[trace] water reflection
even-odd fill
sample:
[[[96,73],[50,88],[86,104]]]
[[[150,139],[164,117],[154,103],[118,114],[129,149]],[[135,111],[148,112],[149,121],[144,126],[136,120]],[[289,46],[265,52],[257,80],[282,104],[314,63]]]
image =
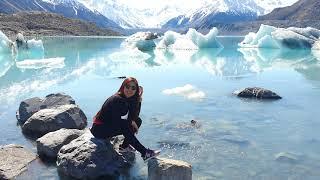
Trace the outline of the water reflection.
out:
[[[239,48],[238,51],[242,53],[245,60],[251,62],[255,64],[254,66],[260,71],[267,70],[273,68],[291,68],[304,75],[307,79],[314,80],[320,80],[320,70],[319,72],[320,64],[319,57],[315,56],[318,52],[312,52],[309,50],[288,50],[276,49],[278,50],[270,49],[244,48]]]
[[[44,90],[56,85],[76,80],[78,78],[87,74],[96,74],[99,76],[109,76],[110,72],[110,68],[105,68],[110,64],[107,56],[112,49],[110,44],[112,41],[112,47],[116,48],[118,43],[121,41],[105,39],[85,38],[44,38],[45,56],[39,60],[37,56],[33,59],[29,59],[30,58],[29,54],[20,54],[19,58],[16,62],[12,55],[0,54],[0,101],[12,102],[21,95],[27,96],[34,91]],[[62,62],[57,64],[57,57],[61,57],[64,58],[63,65]],[[56,64],[56,67],[48,66],[48,58],[51,64]]]
[[[79,38],[49,38],[44,40],[45,58],[65,57],[64,66],[60,68],[40,67],[27,69],[15,66],[14,62],[0,56],[0,69],[3,74],[0,78],[0,117],[9,121],[2,121],[1,127],[9,127],[1,130],[2,135],[9,137],[2,139],[3,144],[15,142],[27,144],[16,125],[15,112],[21,99],[37,96],[41,96],[61,90],[73,96],[84,109],[89,119],[93,116],[105,95],[114,92],[121,80],[107,80],[113,77],[131,74],[135,75],[142,83],[146,90],[144,96],[144,103],[142,115],[145,120],[139,136],[148,146],[162,149],[162,156],[186,161],[192,163],[194,170],[194,180],[207,176],[207,180],[216,177],[220,179],[236,179],[241,176],[249,179],[278,178],[286,179],[291,166],[274,161],[273,155],[283,151],[293,150],[299,153],[305,153],[313,159],[307,172],[314,173],[319,169],[319,136],[315,133],[320,123],[314,118],[318,113],[319,89],[310,86],[320,87],[320,58],[316,51],[290,51],[255,49],[239,49],[234,46],[236,40],[229,38],[225,39],[224,49],[203,49],[196,51],[165,51],[129,52],[119,47],[123,39]],[[265,85],[269,88],[279,90],[280,94],[285,94],[287,98],[273,103],[258,101],[244,101],[227,94],[240,86],[246,86],[254,83]],[[206,98],[201,102],[190,102],[182,98],[168,97],[162,94],[160,90],[180,86],[187,83],[191,84],[202,89],[206,94]],[[33,176],[42,177],[42,173],[51,178],[59,178],[53,168],[40,168]],[[132,171],[143,179],[147,178],[147,173],[141,173],[142,166],[147,171],[144,163],[137,158],[137,168]],[[191,119],[196,119],[201,123],[201,127],[197,128],[191,127],[189,123]],[[295,171],[292,175],[306,175],[307,179],[311,176],[302,172]],[[226,77],[245,77],[231,81]],[[304,161],[296,167],[307,165]],[[255,77],[258,73],[262,73],[259,77]],[[13,103],[8,103],[11,99]]]

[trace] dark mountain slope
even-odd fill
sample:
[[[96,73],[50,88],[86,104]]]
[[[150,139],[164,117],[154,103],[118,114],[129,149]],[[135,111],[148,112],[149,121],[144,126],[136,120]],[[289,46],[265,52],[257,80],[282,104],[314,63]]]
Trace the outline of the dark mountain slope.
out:
[[[20,12],[15,14],[0,14],[0,30],[4,32],[8,36],[13,37],[19,32],[24,32],[24,35],[30,36],[47,35],[51,36],[56,35],[67,35],[84,36],[95,35],[99,36],[116,35],[120,34],[111,30],[99,28],[93,23],[86,22],[81,20],[67,18],[61,15],[45,12]]]
[[[291,6],[280,8],[275,9],[270,13],[266,15],[259,17],[259,20],[292,20],[296,21],[309,20],[320,20],[320,1],[318,0],[300,0]]]
[[[19,12],[28,11],[39,11],[55,13],[60,14],[66,17],[70,18],[79,19],[94,23],[98,26],[110,29],[121,32],[123,29],[114,22],[104,16],[96,11],[92,11],[84,6],[84,5],[76,1],[72,0],[66,1],[62,3],[57,4],[53,4],[45,2],[41,0],[0,0],[0,13],[11,14]]]

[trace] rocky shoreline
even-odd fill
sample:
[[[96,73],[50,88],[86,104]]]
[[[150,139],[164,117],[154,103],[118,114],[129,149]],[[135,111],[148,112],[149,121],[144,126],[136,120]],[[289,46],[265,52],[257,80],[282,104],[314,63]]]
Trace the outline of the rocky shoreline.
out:
[[[32,141],[36,140],[36,144],[37,154],[26,148],[20,145],[12,144],[0,146],[0,179],[14,179],[19,176],[22,172],[27,171],[29,166],[34,160],[39,159],[44,162],[56,162],[56,166],[59,174],[67,177],[81,179],[95,179],[104,178],[108,179],[118,177],[121,173],[126,173],[135,162],[135,152],[119,152],[119,145],[123,142],[124,137],[120,135],[109,139],[98,139],[93,136],[87,127],[87,119],[85,114],[75,102],[72,97],[63,93],[48,94],[45,98],[35,97],[22,101],[17,112],[17,119],[23,133]],[[153,180],[192,180],[192,168],[190,164],[186,162],[176,160],[160,158],[153,158],[148,161],[148,179]]]
[[[64,17],[64,16],[52,13],[44,12],[32,11],[34,12],[21,12],[14,14],[0,14],[0,30],[6,34],[12,40],[18,32],[22,32],[26,36],[63,36],[67,35],[76,36],[121,36],[121,34],[112,30],[108,29],[101,28],[92,23],[76,19],[72,19]]]

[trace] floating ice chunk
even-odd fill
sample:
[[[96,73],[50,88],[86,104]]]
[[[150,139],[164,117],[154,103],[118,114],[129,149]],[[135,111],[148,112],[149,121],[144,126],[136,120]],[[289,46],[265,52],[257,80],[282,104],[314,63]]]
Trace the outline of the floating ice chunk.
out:
[[[164,49],[168,48],[176,42],[176,40],[183,37],[181,34],[171,31],[166,31],[168,32],[165,32],[163,37],[161,41],[158,43],[157,48],[160,49]]]
[[[320,59],[320,38],[314,45],[312,49],[312,53],[319,61]]]
[[[272,26],[264,25],[262,24],[259,29],[257,33],[250,32],[249,34],[245,36],[244,40],[239,44],[240,47],[261,48],[275,48],[279,49],[283,48],[296,49],[310,49],[320,36],[320,31],[314,28],[309,27],[307,28],[299,28],[291,27],[286,29],[284,28],[277,28]]]
[[[42,40],[37,40],[34,39],[26,41],[26,45],[21,47],[22,48],[17,48],[17,60],[30,59],[43,59],[44,57],[44,49],[43,45]]]
[[[157,49],[166,49],[187,50],[197,50],[203,48],[221,48],[222,46],[218,40],[216,39],[218,32],[217,28],[213,27],[207,35],[203,35],[195,30],[193,29],[189,29],[189,31],[184,35],[171,31],[167,31],[162,39],[157,45]]]
[[[153,40],[159,37],[158,36],[156,33],[146,32],[138,32],[136,33],[124,40],[124,41],[121,46],[132,49],[138,48],[141,51],[146,51],[153,50],[156,46],[155,42]]]
[[[43,40],[38,40],[32,39],[27,41],[28,47],[30,49],[38,51],[44,51],[44,47],[42,41]]]
[[[62,68],[65,66],[64,62],[65,58],[63,57],[58,57],[56,58],[38,59],[29,59],[22,61],[20,61],[16,62],[16,66],[21,69],[33,69],[50,68]]]
[[[198,32],[194,29],[190,28],[186,35],[199,49],[206,48],[219,48],[223,47],[222,45],[216,38],[218,34],[218,29],[214,27],[214,28],[211,29],[208,34],[204,35]]]
[[[195,87],[189,84],[186,84],[185,86],[173,88],[171,89],[166,89],[162,91],[164,94],[169,95],[178,95],[186,97],[187,99],[194,100],[201,100],[206,96],[204,92],[196,89]]]
[[[262,48],[276,48],[276,49],[280,48],[281,45],[269,35],[266,35],[264,36],[260,39],[258,41],[257,47]]]
[[[250,32],[249,34],[245,36],[244,40],[240,43],[239,44],[240,47],[264,47],[262,43],[261,44],[261,40],[259,44],[259,40],[269,35],[270,36],[272,35],[270,34],[276,30],[276,28],[271,26],[265,25],[262,24],[259,29],[257,33]]]
[[[7,53],[3,54],[0,53],[0,77],[4,76],[9,69],[10,69],[13,64],[14,66],[14,60],[11,54],[9,53],[8,55]]]
[[[295,32],[302,35],[303,36],[309,37],[310,38],[316,40],[320,37],[320,31],[314,28],[309,27],[305,28],[299,28],[293,27],[289,27],[288,30]]]
[[[1,30],[0,32],[0,52],[8,52],[8,53],[12,52],[13,44],[13,43]]]
[[[315,42],[312,48],[313,50],[317,50],[320,51],[320,38],[319,40]]]
[[[311,48],[313,43],[315,42],[314,39],[304,36],[293,31],[291,31],[287,29],[278,29],[272,33],[272,37],[276,40],[280,42],[282,46],[292,49],[306,48],[309,49]]]

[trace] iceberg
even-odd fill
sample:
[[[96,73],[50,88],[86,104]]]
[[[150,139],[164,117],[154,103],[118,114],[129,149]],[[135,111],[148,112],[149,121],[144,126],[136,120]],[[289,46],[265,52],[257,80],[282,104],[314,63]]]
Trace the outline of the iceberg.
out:
[[[156,48],[159,49],[164,49],[185,50],[196,50],[206,48],[221,48],[223,47],[221,43],[216,39],[218,32],[217,28],[213,27],[208,34],[204,35],[198,32],[194,29],[190,28],[186,34],[181,34],[171,31],[166,31],[164,35],[160,42],[158,43]]]
[[[284,48],[291,49],[311,49],[320,36],[320,30],[315,29],[310,27],[304,28],[288,27],[290,28],[278,28],[271,26],[262,24],[259,29],[257,33],[250,32],[245,37],[243,41],[239,45],[240,47],[249,48],[269,48],[280,49]]]
[[[312,49],[312,53],[320,62],[320,38],[314,45]]]
[[[44,57],[44,47],[42,41],[43,40],[39,40],[31,39],[32,40],[27,40],[25,45],[18,47],[16,53],[17,51],[17,60],[32,59],[43,59]]]
[[[0,32],[0,53],[10,53],[12,52],[14,43],[1,31]]]
[[[186,35],[199,49],[206,48],[220,48],[224,47],[222,45],[216,38],[218,34],[218,29],[214,27],[214,28],[211,29],[208,34],[204,35],[198,32],[194,29],[190,28]]]
[[[11,54],[1,54],[0,52],[0,77],[4,76],[14,63],[15,62],[14,59],[13,59]]]
[[[134,34],[126,39],[125,40],[122,44],[122,46],[128,48],[133,49],[137,48],[141,51],[148,51],[153,50],[156,46],[155,42],[153,40],[158,38],[158,36],[156,33],[146,32],[138,32]]]

